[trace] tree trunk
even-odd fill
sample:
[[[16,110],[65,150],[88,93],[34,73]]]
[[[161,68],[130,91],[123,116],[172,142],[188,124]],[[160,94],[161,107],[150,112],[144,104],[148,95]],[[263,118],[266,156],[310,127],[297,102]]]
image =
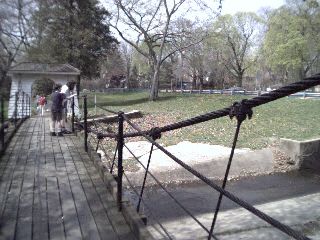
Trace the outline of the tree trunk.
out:
[[[192,90],[196,89],[197,77],[196,73],[197,72],[193,71],[192,76]]]
[[[200,71],[199,77],[198,75],[199,81],[199,87],[200,93],[203,89],[203,78],[204,80],[203,75]]]
[[[173,83],[174,85],[173,79],[171,76],[170,81],[170,89],[172,93],[174,90]]]
[[[126,68],[126,84],[128,89],[132,88],[131,87],[131,81],[130,83],[131,75],[131,71],[129,70],[131,70],[129,65],[127,63]]]
[[[307,74],[308,70],[305,70],[304,67],[301,67],[300,73],[300,77],[299,75],[300,79],[297,80],[299,81],[305,78]]]
[[[243,77],[243,72],[242,71],[238,73],[237,79],[237,83],[238,87],[242,87]]]
[[[151,101],[155,101],[158,97],[159,81],[160,65],[158,64],[154,64],[153,71],[153,76],[151,84],[149,99]]]

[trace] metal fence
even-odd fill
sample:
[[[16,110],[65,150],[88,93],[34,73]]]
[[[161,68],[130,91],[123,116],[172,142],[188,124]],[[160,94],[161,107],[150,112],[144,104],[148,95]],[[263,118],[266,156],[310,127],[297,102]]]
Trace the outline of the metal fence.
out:
[[[175,202],[182,209],[208,234],[208,239],[215,238],[214,230],[223,197],[228,198],[239,206],[244,208],[253,214],[294,239],[310,239],[301,233],[267,215],[225,189],[227,182],[230,168],[232,164],[233,157],[242,124],[246,119],[250,119],[253,114],[252,109],[256,107],[284,97],[304,91],[309,88],[316,86],[320,84],[320,73],[303,80],[260,95],[250,99],[245,99],[240,102],[236,102],[231,106],[215,111],[207,113],[188,119],[160,127],[156,127],[148,130],[143,130],[129,119],[122,111],[117,112],[105,108],[101,106],[97,106],[109,113],[117,115],[117,123],[118,127],[116,132],[112,132],[99,122],[94,122],[89,127],[87,123],[88,114],[87,107],[87,97],[84,95],[83,112],[84,119],[82,123],[78,122],[78,125],[84,129],[84,148],[88,151],[88,133],[96,138],[96,151],[103,139],[108,139],[116,143],[113,156],[109,156],[106,150],[105,152],[109,161],[109,170],[112,174],[117,170],[115,177],[117,184],[117,202],[120,212],[122,208],[123,196],[123,178],[125,177],[132,190],[138,195],[138,202],[136,208],[138,213],[142,202],[147,208],[148,206],[144,200],[143,195],[146,184],[147,176],[151,177]],[[236,128],[233,139],[232,146],[224,177],[222,185],[220,186],[190,166],[186,164],[183,160],[176,157],[157,142],[163,133],[227,116],[231,118],[236,118],[237,122]],[[155,147],[160,150],[187,171],[195,176],[200,180],[219,193],[219,198],[214,211],[214,215],[210,229],[206,227],[185,207],[181,204],[149,170],[152,154]],[[128,150],[145,171],[141,189],[137,190],[126,175],[123,169],[123,151],[124,147]],[[138,136],[142,137],[151,143],[151,147],[147,165],[143,165],[125,143],[125,139]],[[158,223],[168,239],[173,239],[163,225],[158,220]],[[131,127],[131,131],[124,133],[124,123]]]
[[[222,90],[210,89],[207,89],[203,90],[176,90],[175,92],[188,94],[207,94],[226,95],[235,95],[254,96],[259,96],[267,93],[271,91],[263,91],[257,90],[253,91],[243,90],[230,90],[226,89]],[[301,92],[294,93],[289,95],[288,97],[310,98],[320,98],[320,92],[301,91]],[[161,90],[161,92],[173,92],[170,90]]]
[[[1,148],[0,148],[2,153],[3,152],[14,134],[25,119],[29,117],[31,114],[31,109],[30,102],[31,104],[31,99],[29,95],[22,91],[19,91],[14,94],[14,101],[13,110],[12,108],[13,112],[12,118],[8,119],[7,120],[5,116],[7,113],[5,108],[5,104],[6,100],[3,96],[1,96],[0,101],[0,109],[1,113],[0,117],[1,119],[0,136]],[[9,105],[8,108],[10,107]]]
[[[31,115],[31,96],[23,91],[22,90],[18,90],[10,96],[9,100],[8,111],[8,118],[11,119],[21,119]]]

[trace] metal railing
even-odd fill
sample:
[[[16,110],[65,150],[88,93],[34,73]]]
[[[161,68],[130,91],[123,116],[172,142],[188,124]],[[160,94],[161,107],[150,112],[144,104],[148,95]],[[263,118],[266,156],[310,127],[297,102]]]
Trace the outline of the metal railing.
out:
[[[22,91],[18,91],[14,93],[14,102],[13,104],[9,102],[8,110],[10,114],[10,112],[12,112],[11,116],[8,117],[12,120],[12,121],[17,122],[17,120],[26,118],[27,117],[31,116],[31,99],[30,95]],[[13,106],[13,110],[12,108]]]
[[[5,115],[7,113],[5,110],[5,104],[6,100],[2,95],[0,99],[1,123],[0,132],[1,152],[3,152],[6,148],[6,147],[13,136],[19,127],[23,122],[26,119],[31,115],[31,105],[30,107],[31,100],[29,95],[22,91],[17,91],[19,92],[14,93],[14,104],[10,106],[10,103],[8,107],[8,112],[10,107],[13,107],[12,111],[13,113],[11,118],[6,120]]]
[[[299,232],[271,217],[224,189],[227,183],[230,167],[231,167],[234,153],[243,121],[252,117],[253,113],[253,108],[292,94],[303,91],[309,88],[320,84],[320,73],[302,80],[250,99],[246,99],[235,103],[231,106],[168,125],[147,130],[142,130],[139,126],[134,123],[121,111],[117,112],[98,106],[100,108],[110,113],[118,115],[118,131],[114,132],[106,131],[104,126],[98,122],[94,122],[90,128],[87,123],[87,96],[84,96],[84,119],[83,124],[80,124],[84,130],[84,148],[88,151],[88,132],[91,137],[95,136],[96,150],[100,147],[104,150],[109,161],[109,171],[113,174],[115,167],[117,170],[117,175],[115,178],[117,182],[117,203],[120,211],[121,211],[123,199],[123,177],[125,177],[129,185],[138,196],[138,202],[136,208],[139,213],[141,202],[147,205],[143,198],[143,195],[147,176],[150,176],[188,215],[208,233],[208,239],[215,238],[214,233],[214,229],[223,197],[226,197],[237,204],[294,239],[310,239]],[[222,185],[220,186],[175,156],[155,141],[160,138],[162,133],[178,129],[226,116],[237,119],[237,123],[230,154]],[[161,183],[149,170],[152,154],[155,146],[175,162],[219,193],[219,198],[214,211],[214,215],[210,229],[208,229],[177,200],[165,188]],[[123,169],[123,149],[126,148],[142,167],[145,172],[140,192],[135,188],[126,175]],[[143,137],[152,144],[148,160],[146,166],[140,162],[138,157],[133,153],[125,143],[125,139],[138,136]],[[108,155],[101,143],[104,138],[113,139],[117,143],[112,157]],[[134,131],[128,132],[124,132],[124,126],[125,122]],[[158,224],[170,240],[170,235],[158,220]]]

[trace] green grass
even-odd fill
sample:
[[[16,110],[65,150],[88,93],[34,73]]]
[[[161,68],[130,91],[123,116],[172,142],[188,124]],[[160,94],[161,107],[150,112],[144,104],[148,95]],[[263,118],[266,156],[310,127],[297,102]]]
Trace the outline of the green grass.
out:
[[[259,149],[265,147],[270,143],[270,139],[287,138],[298,140],[305,140],[320,137],[320,100],[284,98],[258,107],[253,109],[253,119],[244,121],[241,130],[237,147],[245,147],[253,149]],[[160,127],[173,122],[179,121],[202,114],[230,106],[233,102],[241,100],[243,97],[239,96],[184,94],[161,93],[158,101],[154,102],[148,102],[148,93],[144,92],[138,93],[125,93],[103,94],[97,93],[97,103],[102,106],[115,111],[120,111],[141,110],[146,117],[145,120],[137,120],[145,130],[156,126]],[[227,117],[224,117],[174,131],[169,133],[165,133],[159,141],[166,145],[173,144],[185,140],[204,143],[217,144],[227,146],[231,146],[236,124],[236,120],[231,120]],[[93,95],[89,95],[89,113],[93,111]],[[102,114],[105,112],[99,109],[97,114]]]

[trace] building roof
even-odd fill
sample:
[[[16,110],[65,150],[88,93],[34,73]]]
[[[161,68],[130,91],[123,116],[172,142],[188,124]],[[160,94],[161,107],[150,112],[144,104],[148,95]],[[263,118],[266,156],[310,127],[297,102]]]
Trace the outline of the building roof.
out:
[[[80,70],[66,63],[65,64],[51,63],[41,63],[21,62],[23,63],[19,63],[12,67],[11,68],[9,72],[10,73],[14,74],[14,73],[35,74],[40,74],[38,73],[45,74],[55,74],[76,75],[80,75]]]

